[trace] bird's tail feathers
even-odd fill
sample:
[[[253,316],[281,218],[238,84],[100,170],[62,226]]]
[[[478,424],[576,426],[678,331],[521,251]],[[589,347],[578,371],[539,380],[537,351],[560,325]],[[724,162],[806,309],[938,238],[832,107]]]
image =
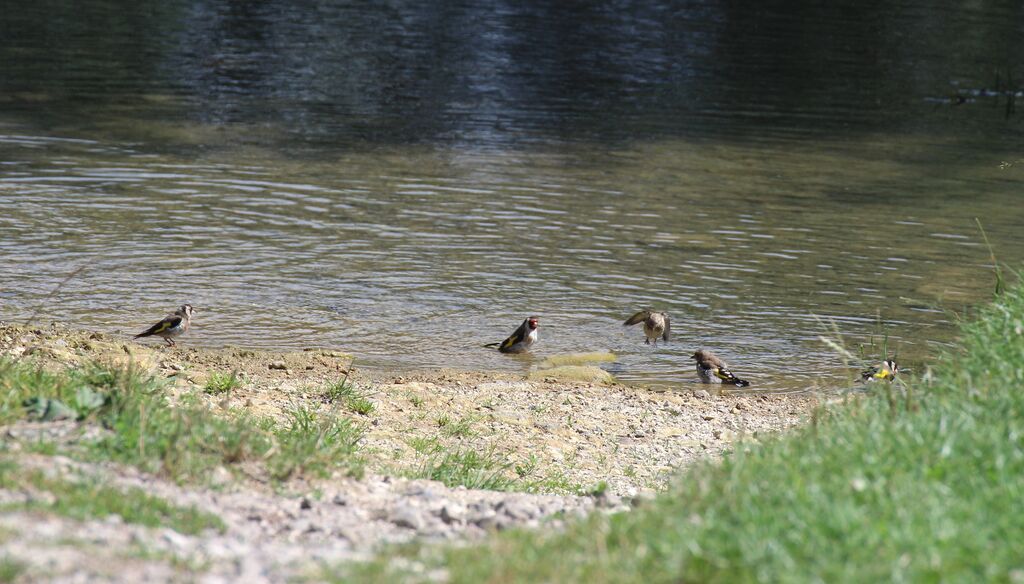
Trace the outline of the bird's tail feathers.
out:
[[[724,381],[722,382],[727,382],[739,387],[746,387],[750,385],[749,381],[738,378],[730,371],[724,368],[718,368],[715,375]]]

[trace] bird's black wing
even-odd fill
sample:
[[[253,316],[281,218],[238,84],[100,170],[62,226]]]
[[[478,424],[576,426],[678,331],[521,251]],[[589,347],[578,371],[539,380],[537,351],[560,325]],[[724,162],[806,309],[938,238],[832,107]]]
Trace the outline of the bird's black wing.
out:
[[[163,319],[142,333],[135,336],[135,338],[145,337],[153,335],[175,327],[179,326],[183,320],[183,317],[179,315],[172,315]]]
[[[517,343],[525,339],[528,333],[528,318],[519,326],[513,334],[503,341],[499,347],[499,351],[506,351]]]

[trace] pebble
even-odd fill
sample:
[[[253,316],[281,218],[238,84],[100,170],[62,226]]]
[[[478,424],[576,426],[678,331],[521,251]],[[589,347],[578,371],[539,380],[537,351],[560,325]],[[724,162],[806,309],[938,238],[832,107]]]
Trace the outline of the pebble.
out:
[[[534,518],[539,515],[539,511],[536,506],[524,501],[508,500],[504,500],[499,502],[495,509],[496,512],[500,512],[512,519],[519,521],[526,521]]]
[[[390,522],[398,526],[419,531],[423,528],[425,522],[421,512],[408,505],[402,505],[398,506],[391,511],[389,518]]]
[[[450,525],[464,522],[466,514],[466,510],[465,507],[456,503],[443,505],[440,511],[440,517],[444,523]]]
[[[272,370],[287,370],[287,364],[283,361],[273,361],[269,363],[268,368]]]
[[[233,482],[234,478],[230,470],[223,466],[217,466],[212,472],[210,479],[210,484],[213,486],[222,487],[228,485]]]
[[[171,529],[164,528],[161,534],[162,539],[178,552],[185,552],[190,546],[190,539],[187,537]]]
[[[492,515],[484,516],[472,523],[485,530],[492,531],[501,531],[511,526],[512,522],[508,517],[503,515],[494,514]]]
[[[607,509],[620,507],[622,504],[622,499],[617,495],[612,494],[605,490],[595,497],[595,502],[599,508],[605,508]]]

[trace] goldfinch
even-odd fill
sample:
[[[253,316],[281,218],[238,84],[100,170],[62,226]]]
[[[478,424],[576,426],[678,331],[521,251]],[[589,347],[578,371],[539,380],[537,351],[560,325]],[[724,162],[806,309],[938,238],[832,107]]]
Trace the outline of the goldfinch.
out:
[[[134,336],[135,339],[152,336],[161,336],[170,347],[175,345],[173,338],[181,335],[188,331],[193,311],[193,307],[189,304],[184,304],[175,311],[164,318],[145,331],[139,334]]]
[[[696,361],[696,370],[703,384],[704,383],[728,383],[740,387],[746,387],[750,385],[749,381],[740,379],[730,372],[726,363],[711,352],[706,350],[698,350],[690,357]]]
[[[517,328],[515,332],[501,343],[492,343],[484,346],[489,347],[497,346],[499,351],[503,353],[521,353],[527,351],[538,339],[538,317],[534,316],[530,316]]]
[[[670,319],[669,315],[663,312],[639,311],[624,322],[624,326],[632,326],[642,322],[645,336],[645,344],[650,344],[652,338],[656,346],[659,336],[667,343],[670,339]]]
[[[892,382],[899,373],[899,365],[893,360],[887,359],[878,367],[866,370],[861,373],[860,382],[864,382],[885,381]]]

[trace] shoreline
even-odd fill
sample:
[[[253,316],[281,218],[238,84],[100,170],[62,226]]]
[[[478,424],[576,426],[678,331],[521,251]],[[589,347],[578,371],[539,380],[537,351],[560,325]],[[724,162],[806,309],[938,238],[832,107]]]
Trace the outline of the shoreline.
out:
[[[589,488],[604,480],[616,495],[629,496],[665,485],[675,469],[705,456],[718,456],[742,435],[751,440],[795,425],[819,399],[814,394],[800,394],[717,391],[721,386],[695,384],[691,390],[656,390],[614,382],[565,380],[543,374],[533,378],[509,373],[444,369],[393,372],[352,367],[352,357],[341,350],[268,351],[229,347],[218,349],[168,347],[58,326],[46,328],[0,323],[0,357],[29,358],[44,366],[75,366],[95,361],[125,365],[131,362],[169,381],[168,392],[174,396],[197,392],[211,407],[223,409],[242,408],[259,416],[281,418],[290,404],[313,398],[318,387],[345,379],[365,389],[374,411],[370,414],[339,412],[367,424],[366,445],[391,454],[414,455],[408,440],[438,430],[445,416],[454,421],[470,419],[473,427],[451,441],[482,448],[498,443],[512,447],[511,460],[518,464],[527,462],[528,454],[544,453],[555,471],[569,474],[580,487]],[[212,395],[203,388],[216,375],[235,375],[240,384],[226,395]],[[601,468],[596,462],[601,458],[621,461]]]
[[[276,484],[244,464],[233,470],[214,469],[207,484],[178,483],[125,465],[83,459],[73,452],[87,432],[104,431],[88,421],[36,422],[20,420],[1,428],[7,445],[3,458],[36,470],[53,466],[60,475],[98,476],[114,485],[137,486],[177,503],[195,505],[224,519],[226,533],[167,536],[166,531],[104,524],[90,527],[115,553],[125,552],[125,533],[175,557],[200,558],[212,573],[235,579],[251,570],[287,578],[309,568],[299,549],[318,561],[331,562],[360,558],[380,544],[420,539],[428,540],[476,539],[512,527],[557,527],[567,518],[600,512],[622,512],[662,491],[680,470],[699,460],[719,457],[738,441],[756,442],[799,424],[819,399],[813,395],[737,393],[711,394],[715,386],[696,386],[690,391],[659,391],[604,381],[561,381],[542,375],[532,379],[514,374],[444,370],[392,373],[351,367],[351,357],[341,351],[324,349],[287,352],[226,348],[163,347],[60,326],[40,327],[0,324],[0,356],[56,372],[102,362],[118,367],[134,364],[162,381],[161,387],[172,406],[194,399],[218,416],[284,422],[298,406],[321,415],[346,417],[361,430],[357,451],[366,464],[360,477],[336,472],[327,477],[297,476]],[[25,530],[26,538],[69,572],[103,570],[76,546],[51,541],[21,513],[1,513],[0,529]],[[481,466],[457,477],[440,472],[448,460],[474,460]],[[38,454],[40,435],[53,442],[57,457]],[[66,524],[61,529],[77,530],[71,519],[51,517],[47,521]],[[483,475],[499,490],[475,489]],[[167,564],[166,559],[140,563],[146,570]],[[130,580],[144,575],[136,570],[113,578]],[[350,392],[341,400],[330,393],[340,387]],[[230,379],[227,391],[213,390]],[[0,499],[12,494],[0,488]]]

